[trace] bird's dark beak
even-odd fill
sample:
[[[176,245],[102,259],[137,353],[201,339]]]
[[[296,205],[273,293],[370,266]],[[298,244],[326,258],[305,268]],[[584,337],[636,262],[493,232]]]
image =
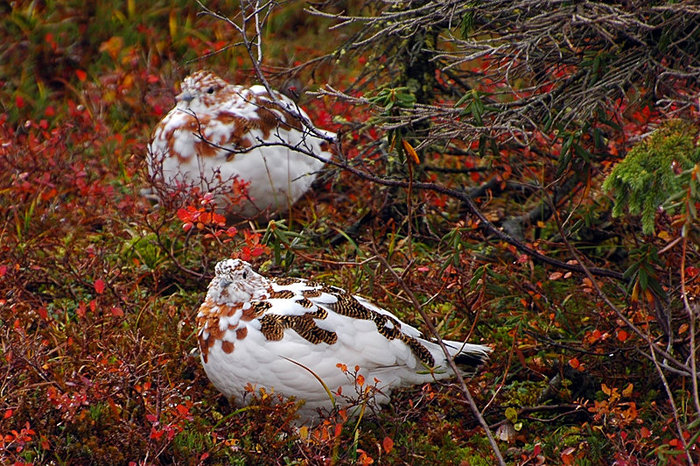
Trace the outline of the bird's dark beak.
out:
[[[176,102],[184,102],[188,104],[194,99],[194,95],[188,92],[183,92],[176,96]]]

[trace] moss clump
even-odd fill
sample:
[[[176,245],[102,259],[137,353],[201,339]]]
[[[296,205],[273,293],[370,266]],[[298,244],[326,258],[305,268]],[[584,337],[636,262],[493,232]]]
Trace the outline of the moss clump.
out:
[[[700,150],[694,141],[699,129],[685,122],[675,120],[669,122],[633,148],[622,161],[615,167],[602,186],[605,191],[614,192],[613,216],[618,217],[622,215],[626,206],[631,215],[641,215],[642,227],[644,234],[654,233],[654,221],[656,209],[687,186],[689,176],[683,173],[700,161]]]

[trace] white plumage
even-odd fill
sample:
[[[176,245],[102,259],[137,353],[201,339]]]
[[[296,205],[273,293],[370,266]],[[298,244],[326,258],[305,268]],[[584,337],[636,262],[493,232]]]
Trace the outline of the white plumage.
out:
[[[442,350],[438,344],[424,339],[418,330],[402,322],[389,312],[338,288],[307,280],[291,278],[267,278],[258,274],[245,261],[229,259],[218,263],[206,297],[197,315],[198,335],[202,363],[210,380],[223,394],[238,404],[246,404],[250,397],[245,388],[248,384],[290,397],[306,400],[299,412],[302,422],[314,422],[334,405],[317,377],[335,394],[340,387],[343,396],[336,396],[336,401],[341,407],[352,402],[348,396],[356,393],[356,381],[337,366],[345,364],[351,373],[357,365],[367,384],[377,386],[371,403],[386,403],[393,389],[451,377],[452,373]],[[486,359],[491,349],[487,346],[444,341],[456,363],[473,369]]]
[[[335,137],[334,133],[313,128],[307,114],[287,97],[275,91],[272,98],[263,86],[257,85],[248,88],[230,84],[209,71],[198,71],[184,79],[175,106],[156,127],[149,148],[147,159],[149,175],[157,191],[161,194],[198,187],[203,192],[217,193],[216,201],[221,210],[249,217],[264,211],[272,213],[284,210],[306,192],[324,164],[331,156],[328,141]],[[248,199],[238,206],[231,206],[227,199],[235,178],[248,183]],[[309,152],[319,156],[321,160],[301,152]]]

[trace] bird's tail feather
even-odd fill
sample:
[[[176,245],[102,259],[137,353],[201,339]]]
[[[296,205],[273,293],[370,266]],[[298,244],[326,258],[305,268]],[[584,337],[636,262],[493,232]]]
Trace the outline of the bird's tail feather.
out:
[[[473,344],[444,340],[443,342],[447,348],[457,365],[475,368],[487,361],[492,348],[484,345]]]

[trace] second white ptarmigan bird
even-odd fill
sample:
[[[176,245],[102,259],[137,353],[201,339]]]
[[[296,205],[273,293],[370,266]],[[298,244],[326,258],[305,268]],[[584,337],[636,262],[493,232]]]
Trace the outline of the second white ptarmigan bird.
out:
[[[325,163],[331,158],[330,146],[336,134],[313,127],[307,114],[293,101],[278,92],[268,93],[263,85],[248,87],[230,84],[210,71],[198,71],[183,79],[180,93],[176,98],[176,105],[157,126],[148,149],[147,162],[149,175],[156,191],[162,195],[198,187],[202,193],[212,192],[221,211],[249,217],[265,212],[272,213],[283,211],[306,192]],[[235,179],[247,184],[247,198],[240,204],[232,206],[228,200]]]
[[[336,403],[342,407],[353,403],[352,395],[357,393],[357,378],[354,373],[355,366],[367,385],[376,386],[369,401],[374,405],[388,402],[392,389],[448,378],[453,375],[442,350],[437,343],[426,340],[417,329],[402,322],[391,313],[341,289],[316,282],[297,278],[267,278],[255,272],[249,264],[236,258],[218,262],[204,302],[200,307],[197,317],[199,348],[204,369],[212,383],[227,397],[237,404],[246,404],[251,400],[248,385],[306,401],[298,412],[302,423],[313,423],[319,420],[319,415],[331,410],[333,404],[326,388],[335,394]],[[455,362],[466,372],[475,368],[487,358],[491,348],[481,345],[444,341]]]

